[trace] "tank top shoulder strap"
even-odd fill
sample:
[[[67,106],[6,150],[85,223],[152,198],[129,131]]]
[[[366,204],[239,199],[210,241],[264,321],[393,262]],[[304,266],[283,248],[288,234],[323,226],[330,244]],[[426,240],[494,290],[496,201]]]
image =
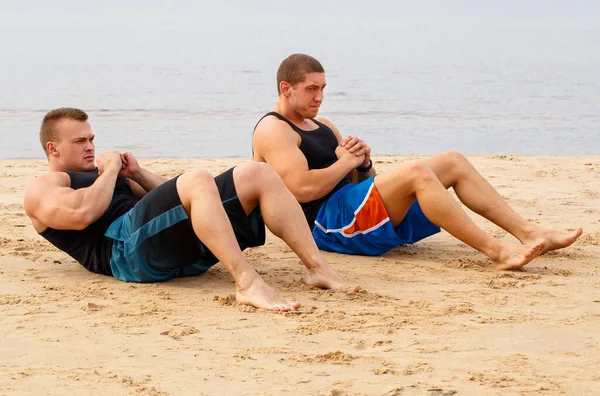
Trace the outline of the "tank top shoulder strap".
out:
[[[323,123],[315,119],[311,119],[311,121],[315,122],[320,128],[328,129],[332,129],[330,127]]]
[[[289,120],[278,113],[274,112],[269,112],[271,113],[266,114],[263,118],[267,116],[272,115],[287,123],[291,128],[302,136],[303,134],[307,133],[311,133],[316,131],[322,128],[329,130],[330,128],[326,125],[320,122],[315,119],[309,119],[312,121],[318,126],[318,128],[314,130],[308,131],[302,129],[298,127]]]
[[[262,117],[259,120],[255,126],[253,131],[253,135],[258,125],[265,117],[270,116],[274,116],[280,120],[286,122],[294,131],[300,135],[301,139],[306,136],[307,133],[312,133],[316,131],[321,129],[330,130],[328,126],[314,119],[310,119],[317,124],[318,128],[313,131],[305,131],[298,127],[289,120],[280,114],[274,111],[270,111]],[[252,155],[254,155],[254,151],[252,148]]]
[[[286,118],[277,112],[271,111],[266,114],[259,120],[255,126],[254,131],[258,125],[265,117],[270,116],[274,116],[280,120],[285,122],[295,131],[300,133],[305,132],[299,128]]]

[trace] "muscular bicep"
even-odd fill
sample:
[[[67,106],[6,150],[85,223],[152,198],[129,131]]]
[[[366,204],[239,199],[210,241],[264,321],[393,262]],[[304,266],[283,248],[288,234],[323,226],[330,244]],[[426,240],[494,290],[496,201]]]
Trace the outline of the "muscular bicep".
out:
[[[282,128],[260,128],[260,125],[255,132],[253,139],[253,144],[256,160],[268,163],[282,179],[287,187],[299,200],[307,186],[309,168],[306,158],[298,146],[299,142],[299,138],[296,134]]]
[[[68,177],[65,173],[64,177],[60,175],[46,175],[41,177],[29,186],[26,192],[24,204],[25,210],[28,215],[32,220],[36,229],[48,227],[56,229],[80,229],[85,228],[89,222],[87,216],[81,205],[82,197],[79,191],[69,187]]]

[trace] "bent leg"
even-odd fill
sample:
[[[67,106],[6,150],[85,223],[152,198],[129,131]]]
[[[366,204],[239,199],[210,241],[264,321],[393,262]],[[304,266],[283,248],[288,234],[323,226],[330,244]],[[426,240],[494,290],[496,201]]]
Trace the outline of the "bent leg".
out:
[[[412,161],[402,164],[398,169],[375,176],[375,183],[393,225],[397,226],[403,219],[413,201],[417,198],[421,208],[428,219],[462,241],[487,255],[495,264],[496,268],[503,269],[516,268],[524,265],[540,254],[542,248],[541,243],[535,243],[529,246],[507,244],[482,231],[466,214],[425,162],[421,161]]]
[[[234,232],[221,202],[220,197],[213,178],[207,171],[193,171],[181,175],[177,181],[177,190],[184,208],[190,219],[195,233],[202,242],[223,264],[234,279],[236,286],[236,296],[237,302],[271,310],[288,311],[299,307],[298,303],[286,301],[267,285],[246,259],[239,248]]]
[[[300,206],[294,197],[286,187],[281,179],[268,164],[256,162],[249,162],[236,167],[233,172],[234,181],[238,197],[247,215],[258,205],[264,221],[271,232],[286,242],[290,247],[300,258],[308,270],[309,274],[305,279],[306,284],[317,287],[358,291],[359,287],[350,285],[344,282],[341,276],[328,264],[316,245]]]
[[[583,233],[581,228],[571,232],[563,232],[547,229],[536,224],[531,223],[514,211],[491,185],[473,166],[463,155],[457,152],[447,152],[431,158],[425,161],[445,188],[453,187],[458,197],[469,209],[491,221],[513,235],[524,244],[531,243],[540,239],[544,239],[544,247],[542,252],[563,248],[572,244]]]

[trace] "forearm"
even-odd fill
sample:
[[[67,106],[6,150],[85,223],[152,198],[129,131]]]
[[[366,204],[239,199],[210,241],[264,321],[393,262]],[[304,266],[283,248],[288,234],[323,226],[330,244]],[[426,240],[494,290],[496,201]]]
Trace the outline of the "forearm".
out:
[[[113,197],[116,180],[119,172],[118,168],[114,169],[108,169],[102,173],[90,187],[74,190],[77,193],[74,211],[81,213],[85,223],[91,224],[103,215],[108,208]]]
[[[322,197],[328,194],[354,167],[352,163],[343,159],[340,159],[333,164],[326,168],[307,171],[308,178],[302,183],[305,188],[302,195],[297,197],[298,201],[303,202],[308,202]]]
[[[146,169],[142,168],[138,173],[132,176],[132,180],[139,184],[146,192],[148,192],[160,185],[166,182],[168,179],[162,176],[155,173],[151,172]]]

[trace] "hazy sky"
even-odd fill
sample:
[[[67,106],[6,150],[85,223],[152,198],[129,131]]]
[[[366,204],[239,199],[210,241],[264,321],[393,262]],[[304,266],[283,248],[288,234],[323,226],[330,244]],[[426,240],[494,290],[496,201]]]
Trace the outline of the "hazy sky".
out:
[[[25,28],[70,28],[141,27],[158,24],[175,29],[195,28],[199,25],[217,26],[242,20],[259,23],[286,24],[298,24],[299,28],[326,28],[326,24],[351,23],[360,24],[361,19],[372,18],[392,24],[465,26],[465,24],[478,26],[501,25],[559,26],[596,29],[600,18],[600,2],[589,0],[510,0],[504,1],[484,0],[372,0],[368,2],[361,0],[308,0],[293,3],[279,0],[260,0],[252,2],[244,0],[210,1],[105,0],[101,1],[60,0],[52,1],[14,1],[0,0],[0,29]]]

